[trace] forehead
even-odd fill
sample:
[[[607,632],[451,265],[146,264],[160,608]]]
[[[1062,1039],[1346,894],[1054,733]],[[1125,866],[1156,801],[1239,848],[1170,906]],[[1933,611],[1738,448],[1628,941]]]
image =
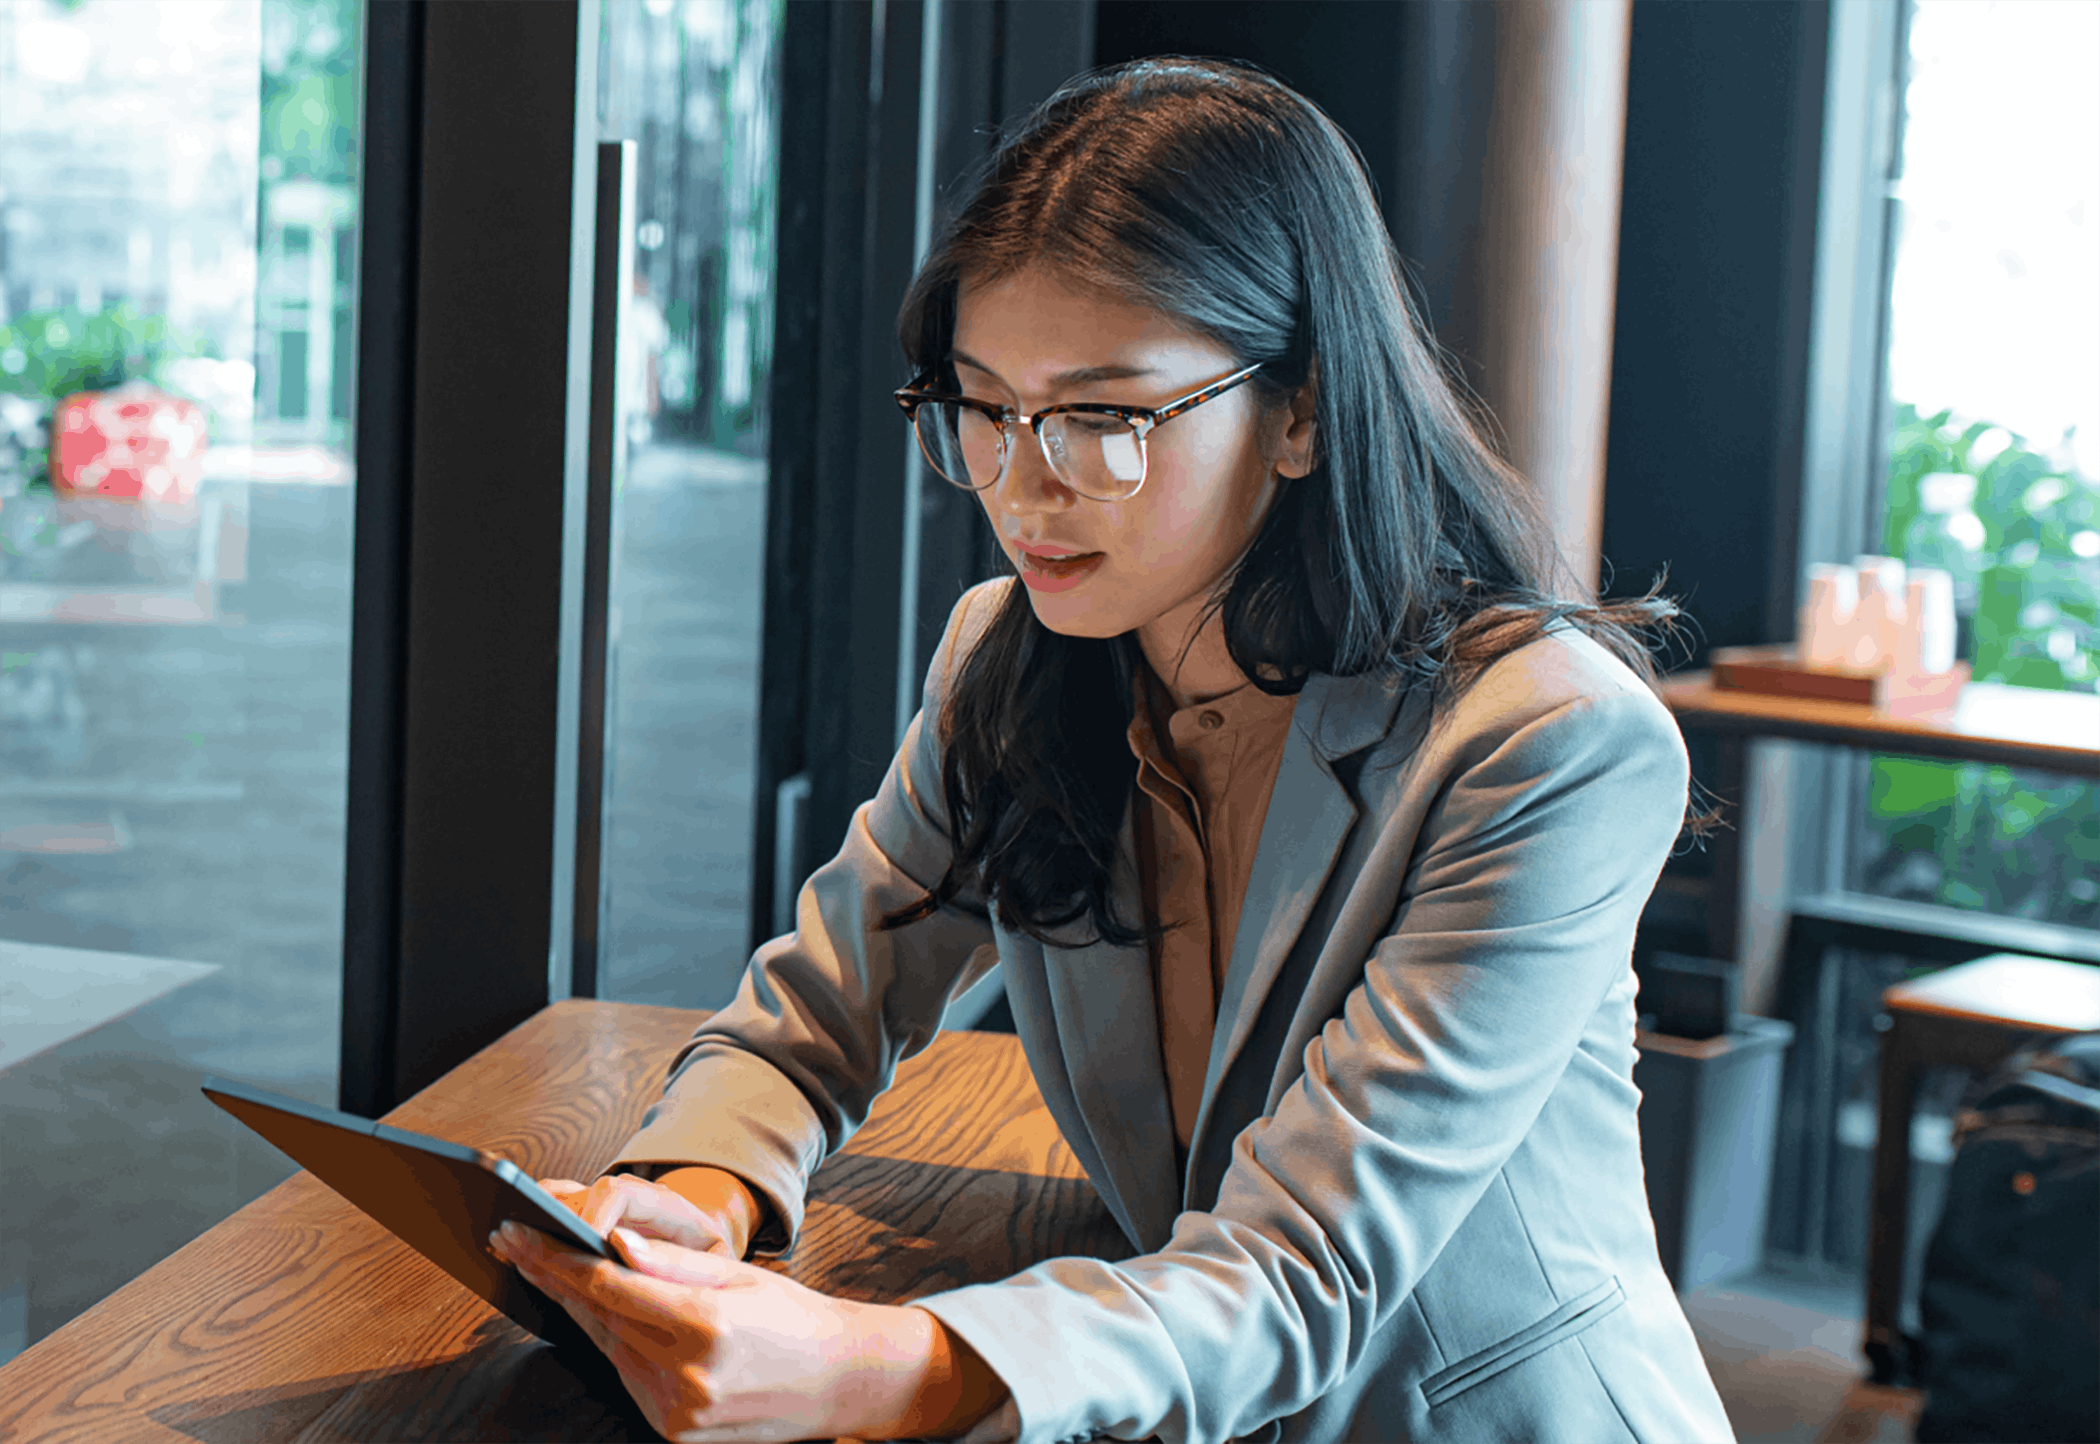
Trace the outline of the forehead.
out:
[[[1175,371],[1231,359],[1228,351],[1156,309],[1076,284],[1049,270],[1029,269],[993,279],[964,279],[958,293],[953,350],[1015,384],[1077,370]]]

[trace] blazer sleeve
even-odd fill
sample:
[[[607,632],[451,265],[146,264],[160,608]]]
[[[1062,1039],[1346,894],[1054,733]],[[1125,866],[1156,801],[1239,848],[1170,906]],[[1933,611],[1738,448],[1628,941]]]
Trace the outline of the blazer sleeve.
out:
[[[952,854],[936,722],[954,673],[1001,603],[1003,583],[992,581],[967,592],[953,611],[927,674],[921,705],[875,797],[856,810],[839,853],[804,882],[796,901],[796,931],[766,943],[752,956],[733,1002],[710,1016],[671,1062],[665,1088],[607,1172],[705,1164],[736,1173],[751,1186],[769,1213],[752,1241],[753,1253],[777,1256],[790,1251],[802,1221],[808,1175],[856,1132],[900,1063],[932,1042],[951,996],[980,977],[991,957],[992,931],[980,898],[965,889],[933,916],[892,932],[878,929],[882,913],[916,902],[943,876]]]
[[[1303,1070],[1272,1110],[1237,1134],[1214,1208],[1180,1213],[1165,1249],[1117,1263],[1077,1257],[1048,1260],[1006,1280],[916,1300],[967,1340],[1010,1385],[1024,1444],[1099,1438],[1222,1441],[1251,1435],[1311,1404],[1345,1377],[1451,1238],[1533,1124],[1571,1060],[1583,1029],[1627,965],[1635,924],[1682,822],[1688,777],[1682,741],[1666,710],[1630,676],[1548,704],[1519,676],[1489,687],[1503,660],[1461,701],[1424,786],[1440,790],[1420,828],[1393,923],[1365,960],[1363,979],[1303,1054]]]

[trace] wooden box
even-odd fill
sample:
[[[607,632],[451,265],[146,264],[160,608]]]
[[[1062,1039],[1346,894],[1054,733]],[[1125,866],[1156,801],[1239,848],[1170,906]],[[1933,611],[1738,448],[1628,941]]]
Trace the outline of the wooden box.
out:
[[[1715,688],[1870,705],[1886,715],[1903,717],[1951,712],[1971,674],[1970,664],[1958,661],[1948,672],[1915,676],[1807,666],[1798,660],[1793,645],[1774,645],[1715,649],[1711,655],[1712,680]]]

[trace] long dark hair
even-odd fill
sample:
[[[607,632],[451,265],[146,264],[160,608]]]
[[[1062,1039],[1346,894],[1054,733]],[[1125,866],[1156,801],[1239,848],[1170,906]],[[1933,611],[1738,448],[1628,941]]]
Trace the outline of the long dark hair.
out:
[[[1602,605],[1559,564],[1518,475],[1485,438],[1487,418],[1452,378],[1415,316],[1359,152],[1314,104],[1262,71],[1231,63],[1163,57],[1103,69],[1070,81],[1001,141],[922,266],[899,312],[899,336],[914,373],[948,366],[959,288],[1040,265],[1085,288],[1162,313],[1229,350],[1273,407],[1312,382],[1316,457],[1311,473],[1285,483],[1218,600],[1228,652],[1243,673],[1267,693],[1294,694],[1313,671],[1342,676],[1389,668],[1448,695],[1490,662],[1564,618],[1654,682],[1644,633],[1667,625],[1677,609],[1658,595]],[[1136,767],[1124,736],[1132,714],[1135,640],[1070,638],[1043,627],[1017,585],[960,669],[937,724],[945,744],[942,786],[955,845],[951,867],[928,896],[883,918],[889,928],[927,917],[968,882],[991,902],[1002,925],[1048,941],[1084,918],[1098,937],[1128,945],[1155,931],[1112,916],[1108,878]]]

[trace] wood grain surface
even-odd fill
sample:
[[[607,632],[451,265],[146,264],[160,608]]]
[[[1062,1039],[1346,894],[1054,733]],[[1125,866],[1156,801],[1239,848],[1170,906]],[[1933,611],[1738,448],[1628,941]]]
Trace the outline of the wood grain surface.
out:
[[[571,1364],[468,1292],[303,1171],[0,1368],[0,1441],[239,1441],[655,1439],[609,1369]],[[822,1291],[894,1303],[972,1282],[998,1280],[1044,1258],[1079,1253],[1120,1260],[1132,1252],[1043,1107],[1017,1040],[1007,1034],[947,1033],[903,1066],[861,1131],[813,1176],[803,1230],[791,1259],[766,1264]],[[574,999],[551,1006],[386,1116],[386,1123],[494,1151],[538,1177],[595,1178],[659,1093],[666,1064],[706,1013]]]
[[[1762,694],[1713,687],[1709,673],[1691,672],[1664,679],[1661,695],[1682,724],[1727,733],[1823,742],[1923,757],[2040,768],[2080,776],[2100,776],[2100,696],[1978,682],[1967,684],[1951,717],[1892,717],[1861,703]]]
[[[2100,966],[2039,957],[1997,955],[1954,966],[1886,989],[1881,998],[1886,1011],[1919,1013],[2061,1034],[2100,1028]]]

